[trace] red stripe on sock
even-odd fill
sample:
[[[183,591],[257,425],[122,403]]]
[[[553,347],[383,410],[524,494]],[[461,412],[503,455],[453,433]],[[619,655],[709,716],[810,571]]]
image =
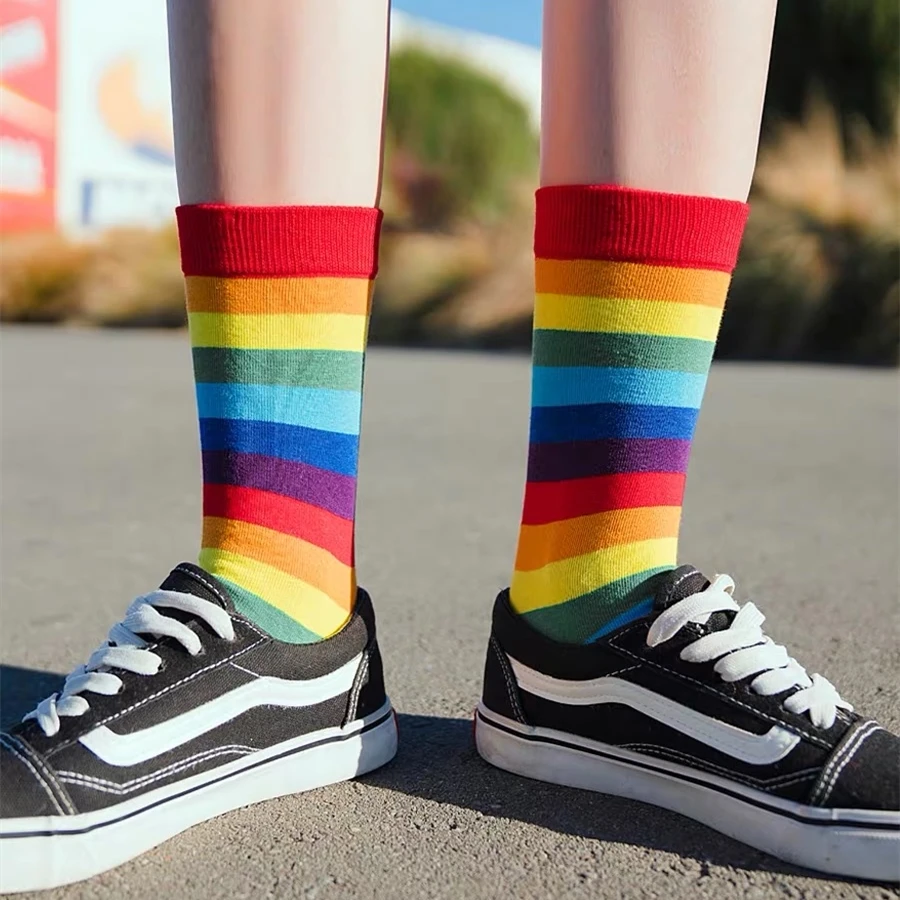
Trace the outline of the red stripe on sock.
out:
[[[679,473],[640,472],[615,474],[553,482],[529,482],[526,487],[523,514],[523,525],[540,525],[612,510],[645,507],[681,506],[683,497],[686,475]]]
[[[597,259],[715,270],[730,272],[734,269],[749,208],[747,204],[730,200],[646,191],[612,185],[569,185],[540,188],[536,194],[535,256],[544,259]]]
[[[261,526],[302,539],[326,550],[347,566],[353,566],[353,522],[315,506],[281,495],[257,489],[223,484],[205,484],[203,490],[203,515],[242,521]]]
[[[286,277],[319,276],[373,278],[377,272],[378,242],[382,213],[377,208],[313,206],[281,207],[257,207],[198,204],[181,206],[176,209],[183,273],[187,275],[226,277]]]

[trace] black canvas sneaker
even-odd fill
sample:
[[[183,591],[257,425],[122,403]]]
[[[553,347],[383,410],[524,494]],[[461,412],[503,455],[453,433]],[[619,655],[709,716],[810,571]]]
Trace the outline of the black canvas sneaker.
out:
[[[371,600],[360,589],[353,617],[338,634],[317,644],[289,645],[269,637],[235,611],[225,587],[198,567],[181,563],[156,591],[137,599],[86,664],[69,675],[62,692],[43,701],[23,722],[0,737],[0,892],[54,887],[83,879],[121,864],[193,825],[238,807],[352,778],[387,763],[397,751],[396,721],[385,693]]]
[[[900,740],[870,719],[856,714],[827,680],[804,669],[761,631],[763,616],[752,603],[739,607],[732,597],[734,584],[728,576],[717,576],[711,583],[692,567],[680,567],[661,581],[652,613],[586,646],[563,645],[541,635],[512,611],[506,590],[496,600],[486,665],[483,698],[476,711],[475,730],[478,753],[495,766],[527,777],[636,799],[679,812],[781,859],[831,874],[885,881],[900,880]]]

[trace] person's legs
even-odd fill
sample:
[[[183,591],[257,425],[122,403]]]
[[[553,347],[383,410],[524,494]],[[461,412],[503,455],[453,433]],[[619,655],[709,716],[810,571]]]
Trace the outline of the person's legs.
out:
[[[371,206],[376,206],[380,195],[382,129],[386,79],[389,0],[358,3],[353,0],[331,0],[326,4],[278,0],[259,0],[250,6],[240,0],[168,0],[170,58],[178,188],[182,204]]]
[[[759,129],[775,5],[774,0],[741,0],[723,5],[712,0],[608,0],[549,0],[545,10],[541,188],[537,196],[533,395],[528,475],[511,602],[536,628],[557,639],[585,643],[647,611],[653,576],[675,566],[681,502],[691,442],[728,285],[743,227]]]
[[[612,184],[645,190],[746,201],[754,168],[775,12],[776,0],[739,0],[723,4],[710,0],[635,0],[547,0],[544,17],[541,155],[541,186]]]
[[[177,171],[182,205],[178,214],[197,387],[204,474],[204,520],[201,565],[226,583],[239,610],[282,641],[311,642],[335,633],[346,621],[356,592],[353,564],[353,527],[363,366],[371,283],[377,263],[378,209],[389,0],[362,4],[341,0],[324,4],[261,0],[249,9],[244,0],[169,0],[170,34]]]
[[[675,567],[685,472],[731,270],[736,261],[755,156],[775,0],[545,0],[542,160],[535,229],[536,275],[531,432],[523,517],[512,585],[497,597],[475,732],[480,755],[498,767],[537,779],[635,798],[680,812],[782,858],[835,874],[900,879],[899,740],[852,710],[828,681],[805,670],[761,631],[762,615],[751,603],[739,608],[727,575],[708,580],[692,566]]]
[[[364,349],[381,214],[378,208],[389,1],[169,0],[177,169],[182,203],[177,211],[197,387],[204,480],[201,567],[184,562],[157,589],[137,599],[100,648],[67,678],[61,693],[46,699],[0,742],[0,892],[57,886],[109,869],[198,822],[239,806],[353,777],[387,762],[396,752],[396,727],[384,686],[370,599],[354,582],[353,530]]]

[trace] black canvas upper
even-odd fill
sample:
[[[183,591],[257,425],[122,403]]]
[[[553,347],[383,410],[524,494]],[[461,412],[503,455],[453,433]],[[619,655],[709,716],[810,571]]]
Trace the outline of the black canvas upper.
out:
[[[780,797],[812,805],[881,810],[900,810],[900,740],[869,719],[839,708],[831,728],[817,728],[807,715],[786,711],[782,702],[797,688],[772,696],[761,696],[750,688],[752,677],[728,684],[714,670],[715,660],[698,664],[679,659],[680,650],[707,633],[729,627],[735,613],[715,612],[704,625],[688,624],[670,639],[654,647],[647,646],[647,634],[656,616],[672,604],[709,586],[708,580],[694,568],[684,566],[660,581],[652,613],[587,645],[563,645],[537,632],[511,609],[508,591],[501,592],[494,606],[492,633],[487,655],[483,700],[486,709],[524,724],[553,729],[721,776]],[[573,682],[611,676],[639,685],[702,714],[752,733],[765,734],[775,724],[799,736],[801,740],[785,757],[770,765],[754,765],[737,759],[652,718],[623,703],[588,706],[560,703],[530,693],[518,686],[509,657],[543,674]]]
[[[111,697],[85,691],[90,710],[79,716],[60,716],[60,731],[49,738],[35,720],[24,721],[0,737],[0,816],[4,818],[82,812],[98,809],[285,741],[324,728],[337,727],[381,709],[386,701],[372,605],[367,593],[359,588],[354,612],[345,627],[333,637],[312,645],[287,644],[270,637],[236,611],[226,588],[201,568],[185,562],[174,569],[160,588],[191,594],[219,605],[230,614],[234,630],[233,642],[219,637],[202,621],[182,612],[166,610],[199,634],[203,649],[199,656],[190,656],[179,642],[169,637],[154,641],[150,648],[164,663],[157,675],[145,676],[117,669],[111,670],[123,681],[123,691]],[[109,766],[79,742],[80,738],[104,724],[118,734],[130,734],[156,725],[265,675],[290,680],[307,680],[330,673],[361,654],[362,660],[350,690],[315,705],[295,708],[258,706],[170,751],[134,766]]]

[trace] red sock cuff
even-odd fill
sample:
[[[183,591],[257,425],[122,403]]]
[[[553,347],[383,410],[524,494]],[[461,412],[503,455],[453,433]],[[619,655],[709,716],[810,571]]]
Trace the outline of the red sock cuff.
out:
[[[597,259],[682,267],[733,271],[749,209],[748,204],[724,199],[664,193],[610,185],[566,185],[540,188],[536,193],[535,256],[545,259]]]
[[[377,272],[378,244],[382,213],[378,208],[324,206],[266,207],[232,206],[218,204],[198,204],[177,207],[176,212],[183,273],[187,276],[246,277],[282,277],[315,276],[373,278]]]

